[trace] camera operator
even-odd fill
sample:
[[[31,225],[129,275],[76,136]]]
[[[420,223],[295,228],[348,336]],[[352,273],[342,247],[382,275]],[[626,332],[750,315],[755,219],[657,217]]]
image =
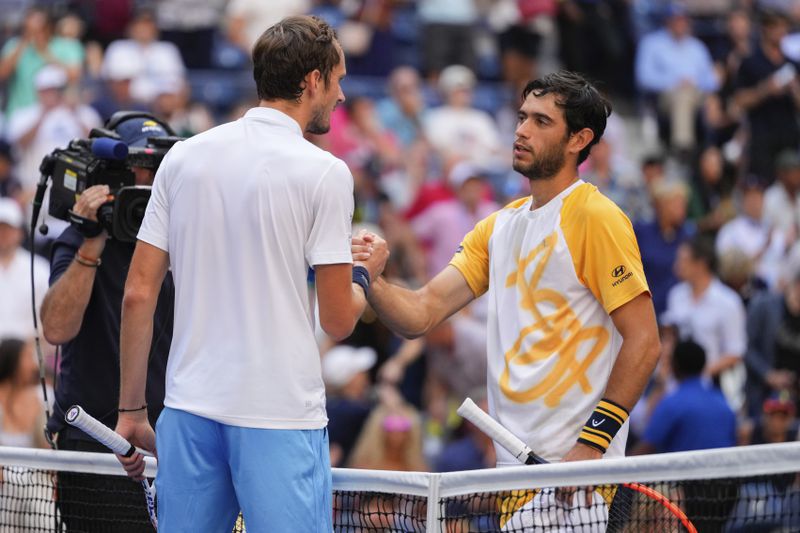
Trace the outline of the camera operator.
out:
[[[116,425],[119,388],[119,339],[123,290],[134,247],[134,242],[124,242],[111,238],[98,220],[98,209],[112,199],[108,185],[94,185],[84,190],[71,210],[81,224],[72,223],[56,240],[52,248],[50,286],[42,305],[41,314],[44,336],[50,343],[63,345],[63,358],[55,391],[55,407],[47,426],[60,450],[108,452],[106,448],[76,428],[64,424],[64,413],[72,404],[79,404],[90,414],[112,429]],[[58,499],[62,517],[69,530],[94,531],[103,527],[104,520],[114,519],[115,531],[152,531],[141,492],[133,490],[127,478],[101,478],[81,474],[59,473]],[[166,362],[172,336],[174,287],[171,276],[167,275],[161,288],[154,323],[147,382],[147,402],[151,423],[155,423],[163,406]],[[116,132],[128,147],[146,147],[149,137],[164,137],[173,133],[156,119],[132,112],[120,112],[111,117],[106,127]],[[152,185],[156,168],[134,167],[136,185]],[[104,504],[114,505],[113,510],[103,511]]]

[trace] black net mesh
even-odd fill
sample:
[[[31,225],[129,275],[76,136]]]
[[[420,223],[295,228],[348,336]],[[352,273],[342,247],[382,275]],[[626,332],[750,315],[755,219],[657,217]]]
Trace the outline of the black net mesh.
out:
[[[729,533],[800,532],[800,474],[791,473],[748,477],[598,486],[589,491],[578,489],[570,499],[565,492],[555,489],[538,489],[475,493],[439,499],[439,522],[435,530],[447,533],[485,532],[682,532],[688,531]],[[123,477],[83,473],[54,472],[6,465],[0,472],[0,532],[152,532],[141,486]],[[381,492],[335,490],[333,497],[334,532],[357,533],[426,532],[427,501],[425,497]],[[244,532],[245,528],[240,518],[233,531]]]
[[[39,532],[50,531],[135,533],[133,532],[153,532],[147,511],[144,494],[140,485],[123,477],[87,473],[53,472],[20,467],[4,466],[2,470],[2,482],[0,486],[0,532]]]
[[[371,492],[356,492],[334,491],[333,500],[333,508],[334,531],[338,533],[367,533],[422,532],[426,531],[427,499],[422,497],[408,495]]]
[[[449,533],[488,532],[683,532],[687,531],[741,533],[800,531],[800,474],[776,474],[771,476],[597,486],[589,489],[579,489],[570,495],[570,490],[544,489],[476,493],[440,499],[441,531]]]

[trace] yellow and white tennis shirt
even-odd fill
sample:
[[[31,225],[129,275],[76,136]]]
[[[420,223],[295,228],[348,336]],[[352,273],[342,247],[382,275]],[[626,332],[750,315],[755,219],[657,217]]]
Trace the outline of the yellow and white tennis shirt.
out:
[[[622,211],[592,185],[579,180],[549,202],[531,211],[531,197],[517,200],[478,223],[466,237],[450,264],[461,272],[476,297],[488,291],[489,304],[488,333],[488,385],[490,414],[550,462],[560,460],[575,443],[581,429],[602,396],[623,339],[608,314],[648,290],[638,246],[630,221]],[[627,422],[613,441],[605,456],[623,456],[628,431]],[[508,452],[497,447],[498,465],[518,464]]]

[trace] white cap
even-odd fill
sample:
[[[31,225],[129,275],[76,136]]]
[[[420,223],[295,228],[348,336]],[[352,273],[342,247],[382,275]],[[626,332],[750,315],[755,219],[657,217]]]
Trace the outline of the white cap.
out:
[[[484,177],[484,173],[476,166],[466,161],[461,161],[453,166],[448,175],[448,181],[452,189],[457,190],[469,179],[474,178],[482,179]]]
[[[362,347],[358,348],[346,345],[337,345],[332,348],[322,356],[322,372],[323,378],[326,384],[333,387],[341,387],[347,385],[354,376],[360,372],[366,371],[372,368],[376,361],[377,357],[376,353],[371,347]]]
[[[22,209],[16,201],[9,198],[0,198],[0,224],[7,224],[16,228],[22,228],[24,220]]]
[[[62,88],[66,86],[68,79],[66,71],[62,68],[52,64],[48,64],[43,67],[36,73],[34,81],[36,90],[44,90],[49,89]]]
[[[459,89],[473,89],[476,84],[476,78],[474,74],[469,68],[462,65],[451,65],[441,71],[438,83],[440,89],[443,93],[448,94]]]

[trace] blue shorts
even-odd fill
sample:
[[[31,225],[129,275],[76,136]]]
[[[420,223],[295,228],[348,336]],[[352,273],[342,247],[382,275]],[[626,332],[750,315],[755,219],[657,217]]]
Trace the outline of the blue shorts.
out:
[[[245,428],[223,424],[179,410],[164,408],[156,426],[158,469],[156,480],[159,529],[166,532],[215,533],[231,531],[241,508],[247,532],[289,532],[330,533],[332,529],[332,489],[327,430],[280,430]]]

